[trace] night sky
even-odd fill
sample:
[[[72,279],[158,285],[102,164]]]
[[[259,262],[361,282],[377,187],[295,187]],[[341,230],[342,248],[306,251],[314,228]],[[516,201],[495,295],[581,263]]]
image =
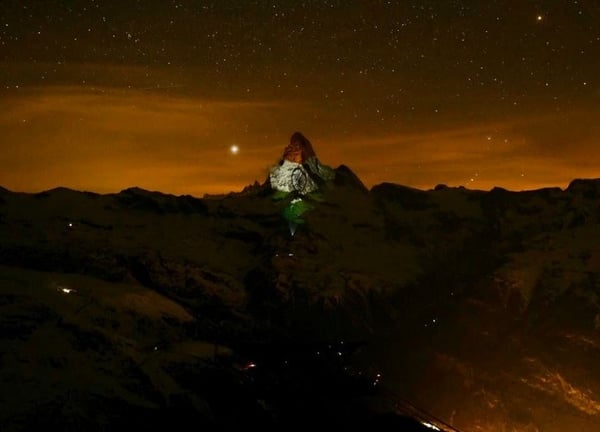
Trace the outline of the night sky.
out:
[[[320,160],[331,166],[346,164],[369,186],[386,181],[427,189],[441,183],[478,189],[499,186],[514,190],[567,185],[572,178],[600,177],[600,0],[515,1],[447,0],[415,1],[236,1],[0,0],[0,186],[19,191],[37,191],[59,186],[109,193],[133,186],[171,193],[199,195],[232,191],[266,177],[269,166],[277,162],[293,131],[300,130],[311,140]]]

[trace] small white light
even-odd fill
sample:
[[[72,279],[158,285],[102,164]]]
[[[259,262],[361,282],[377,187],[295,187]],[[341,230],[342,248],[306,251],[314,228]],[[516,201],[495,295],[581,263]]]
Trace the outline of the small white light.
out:
[[[75,292],[75,290],[70,288],[64,287],[59,287],[60,291],[65,294],[69,294]]]
[[[73,227],[73,223],[69,222],[68,225],[69,227]]]
[[[434,425],[430,423],[426,422],[422,422],[422,425],[430,429],[437,431],[441,431],[441,429]]]
[[[230,151],[233,155],[237,155],[239,152],[239,147],[237,145],[233,145],[230,147]]]

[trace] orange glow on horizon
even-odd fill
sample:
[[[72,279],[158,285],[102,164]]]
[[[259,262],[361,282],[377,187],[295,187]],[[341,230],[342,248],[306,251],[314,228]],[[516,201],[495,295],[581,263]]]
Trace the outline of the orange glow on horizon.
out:
[[[195,97],[178,97],[133,90],[91,90],[75,87],[47,87],[9,97],[6,111],[0,114],[0,129],[4,130],[0,185],[15,191],[38,191],[60,186],[103,193],[114,192],[133,186],[170,193],[200,196],[239,190],[256,180],[263,182],[270,166],[277,162],[294,131],[300,130],[310,139],[320,160],[330,166],[347,165],[369,186],[385,181],[426,189],[441,184],[487,190],[496,186],[517,190],[554,186],[565,187],[573,178],[600,177],[600,156],[596,144],[600,138],[600,127],[594,123],[595,113],[587,112],[560,113],[451,127],[407,130],[398,127],[394,133],[365,134],[358,123],[355,129],[343,134],[331,129],[326,121],[314,121],[314,114],[325,115],[309,104],[295,103],[203,100]]]

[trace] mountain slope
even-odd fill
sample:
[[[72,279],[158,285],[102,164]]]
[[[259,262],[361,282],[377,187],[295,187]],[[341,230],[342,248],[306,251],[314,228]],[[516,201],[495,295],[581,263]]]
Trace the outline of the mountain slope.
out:
[[[495,189],[489,192],[443,187],[428,192],[386,183],[367,190],[347,167],[336,168],[336,179],[305,199],[310,206],[293,236],[282,213],[286,204],[266,185],[248,188],[242,193],[202,199],[166,195],[134,188],[109,196],[59,189],[32,195],[0,190],[0,260],[4,276],[21,269],[49,272],[53,275],[78,274],[109,290],[144,290],[143,297],[128,296],[134,306],[158,308],[152,319],[179,319],[185,329],[163,337],[169,340],[201,340],[234,346],[241,341],[292,341],[363,340],[369,342],[357,361],[383,372],[386,386],[463,430],[493,430],[594,431],[600,416],[600,314],[600,216],[598,180],[575,180],[568,188],[518,192]],[[35,289],[23,300],[13,291],[5,293],[7,306],[37,300]],[[3,352],[13,351],[12,345],[4,337]],[[39,313],[27,307],[18,317]],[[118,387],[126,377],[109,378]],[[165,388],[178,389],[165,378]],[[186,401],[201,406],[206,400]],[[6,371],[17,366],[3,362]]]

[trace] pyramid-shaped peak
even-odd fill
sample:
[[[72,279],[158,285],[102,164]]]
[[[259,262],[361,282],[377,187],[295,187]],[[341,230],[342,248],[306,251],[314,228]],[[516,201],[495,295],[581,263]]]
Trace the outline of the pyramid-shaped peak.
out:
[[[319,186],[334,179],[335,175],[335,171],[329,167],[320,163],[317,158],[310,142],[301,132],[296,132],[291,136],[290,143],[286,147],[282,158],[278,165],[274,167],[270,170],[269,179],[272,188],[278,191],[288,192],[293,192],[303,195],[313,192],[319,188]]]
[[[309,140],[300,132],[295,132],[290,139],[290,143],[286,147],[282,159],[301,164],[305,163],[310,158],[317,157]]]

